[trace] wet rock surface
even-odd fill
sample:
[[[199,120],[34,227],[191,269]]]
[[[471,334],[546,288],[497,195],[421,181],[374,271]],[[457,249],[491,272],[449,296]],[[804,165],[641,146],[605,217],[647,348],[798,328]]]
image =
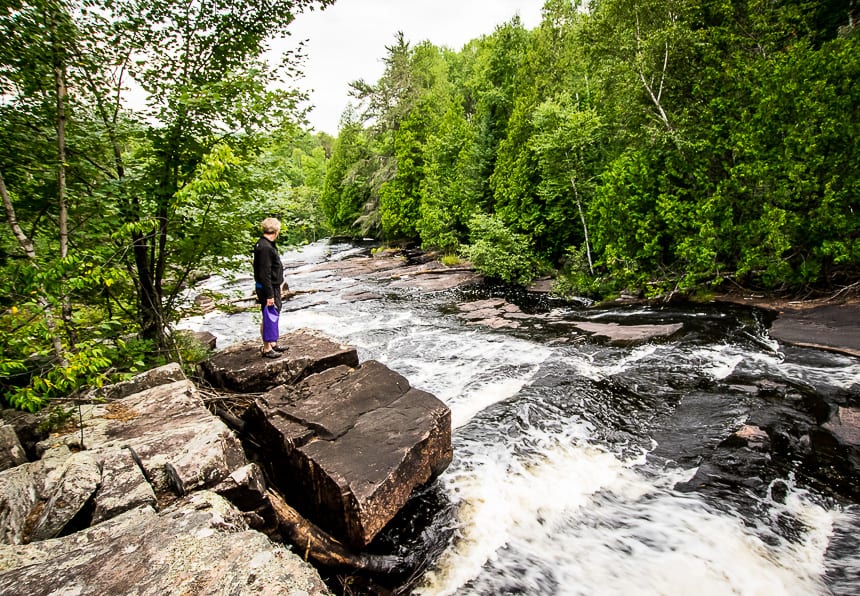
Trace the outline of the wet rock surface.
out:
[[[788,308],[781,310],[769,331],[773,338],[789,344],[835,351],[860,357],[860,304],[847,303],[839,305],[827,305],[810,308]]]
[[[659,325],[623,325],[615,322],[605,323],[598,323],[586,321],[572,323],[572,326],[582,331],[606,338],[611,342],[622,345],[637,343],[642,343],[656,339],[662,339],[667,338],[680,331],[683,327],[682,323]]]
[[[764,497],[779,499],[781,489],[778,483],[774,494],[774,481],[792,477],[824,494],[847,503],[860,501],[860,485],[855,481],[860,475],[860,410],[857,406],[857,397],[852,392],[838,391],[830,395],[816,394],[801,386],[775,386],[765,380],[747,379],[729,379],[739,381],[726,386],[727,398],[725,405],[714,411],[706,428],[695,429],[696,434],[712,432],[713,440],[708,444],[691,437],[671,437],[658,434],[656,440],[662,443],[651,455],[658,458],[670,453],[685,453],[684,443],[696,444],[696,449],[686,451],[685,465],[698,466],[692,478],[678,485],[679,490],[703,492],[730,503],[738,498],[738,490],[749,490]],[[693,408],[693,417],[697,417],[700,425],[706,420],[699,408]],[[685,410],[683,401],[673,415]]]
[[[523,319],[543,318],[543,315],[527,315],[516,305],[509,302],[503,298],[491,298],[487,299],[467,302],[458,305],[459,312],[458,316],[469,325],[479,325],[495,329],[509,328],[514,329],[519,328]]]

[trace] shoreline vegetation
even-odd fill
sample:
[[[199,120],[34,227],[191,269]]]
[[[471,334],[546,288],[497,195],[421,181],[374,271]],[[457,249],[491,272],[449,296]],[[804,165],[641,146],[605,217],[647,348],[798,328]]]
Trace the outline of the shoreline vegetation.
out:
[[[324,9],[332,0],[273,0],[264,11],[252,0],[238,0],[225,10],[194,0],[190,5],[167,0],[25,1],[0,14],[0,90],[0,192],[7,223],[0,230],[0,387],[5,405],[30,411],[167,362],[192,362],[196,349],[173,330],[184,312],[183,294],[195,276],[240,268],[265,216],[282,220],[282,247],[342,234],[438,252],[446,266],[468,260],[482,275],[523,287],[552,274],[560,297],[708,300],[722,293],[794,310],[793,300],[856,300],[860,275],[860,85],[860,9],[855,2],[778,3],[663,0],[546,0],[540,25],[528,30],[517,16],[457,49],[396,35],[382,57],[384,72],[377,81],[353,81],[337,137],[307,129],[304,94],[294,85],[302,70],[301,55],[288,52],[277,67],[263,62],[268,39],[287,34],[298,11]],[[149,92],[144,109],[129,102],[130,80]]]

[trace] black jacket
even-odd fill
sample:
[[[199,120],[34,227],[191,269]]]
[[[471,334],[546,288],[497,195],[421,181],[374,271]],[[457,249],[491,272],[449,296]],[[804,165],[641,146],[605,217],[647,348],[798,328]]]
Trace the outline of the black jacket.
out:
[[[284,280],[283,267],[280,256],[275,243],[264,237],[260,237],[254,248],[253,268],[254,272],[255,286],[258,302],[264,305],[269,298],[274,298],[276,306],[280,309],[281,299],[281,287]]]

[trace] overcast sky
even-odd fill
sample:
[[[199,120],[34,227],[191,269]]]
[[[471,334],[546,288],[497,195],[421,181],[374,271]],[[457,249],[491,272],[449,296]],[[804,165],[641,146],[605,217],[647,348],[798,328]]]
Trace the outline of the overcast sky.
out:
[[[375,83],[384,71],[385,45],[393,45],[397,31],[404,31],[406,40],[413,44],[427,39],[436,45],[459,50],[470,40],[493,32],[496,26],[519,14],[525,27],[531,29],[539,24],[543,0],[339,0],[323,11],[301,13],[291,25],[292,35],[289,40],[272,44],[276,52],[278,47],[294,47],[299,40],[306,39],[305,51],[307,56],[304,66],[305,77],[300,83],[301,88],[311,91],[311,101],[315,106],[309,117],[312,126],[317,130],[336,135],[340,117],[348,102],[348,84],[358,78]]]

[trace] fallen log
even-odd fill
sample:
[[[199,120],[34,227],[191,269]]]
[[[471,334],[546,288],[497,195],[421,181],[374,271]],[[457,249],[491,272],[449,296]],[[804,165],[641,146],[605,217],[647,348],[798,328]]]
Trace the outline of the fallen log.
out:
[[[311,559],[320,564],[330,567],[351,569],[383,574],[400,573],[409,569],[413,564],[408,558],[390,555],[357,554],[350,551],[341,543],[299,514],[296,510],[289,506],[279,494],[271,489],[267,490],[270,503],[279,523],[280,528],[288,539],[296,548],[296,552],[306,560]]]

